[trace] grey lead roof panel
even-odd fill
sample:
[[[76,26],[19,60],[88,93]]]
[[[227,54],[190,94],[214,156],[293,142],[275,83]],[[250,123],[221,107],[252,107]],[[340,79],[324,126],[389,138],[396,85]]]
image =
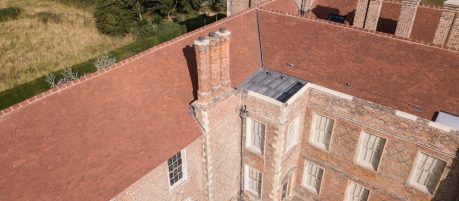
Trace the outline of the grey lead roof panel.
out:
[[[448,126],[457,130],[459,130],[459,117],[454,115],[443,112],[439,112],[435,120],[435,122],[440,123],[444,125]]]
[[[285,102],[303,87],[307,82],[305,81],[294,78],[281,73],[276,72],[264,69],[262,69],[254,74],[244,83],[240,87],[272,98],[282,102]]]

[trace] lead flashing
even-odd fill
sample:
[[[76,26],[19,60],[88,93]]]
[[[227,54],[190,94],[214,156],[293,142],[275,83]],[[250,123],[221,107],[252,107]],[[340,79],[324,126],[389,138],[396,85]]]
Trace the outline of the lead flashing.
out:
[[[310,87],[324,92],[329,94],[343,98],[347,100],[353,100],[353,96],[346,94],[330,89],[314,84],[310,83],[308,83]]]
[[[419,118],[415,115],[414,115],[404,112],[397,110],[396,109],[395,115],[400,117],[408,119],[413,121],[417,121],[417,118]]]

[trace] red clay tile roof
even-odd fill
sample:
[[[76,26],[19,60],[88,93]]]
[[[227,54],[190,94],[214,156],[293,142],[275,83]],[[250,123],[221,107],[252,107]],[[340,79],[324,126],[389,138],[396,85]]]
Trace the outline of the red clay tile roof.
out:
[[[0,200],[108,200],[200,136],[200,128],[189,113],[189,103],[195,99],[193,93],[196,89],[196,66],[191,45],[196,38],[220,27],[226,27],[233,32],[231,47],[231,76],[234,86],[238,85],[258,69],[260,62],[255,11],[251,10],[196,31],[142,53],[124,62],[107,71],[84,78],[57,91],[47,92],[1,112],[0,121]],[[459,115],[459,83],[458,52],[410,42],[318,20],[314,20],[261,10],[259,14],[264,62],[267,67],[329,88],[430,119],[435,111],[442,110]],[[419,113],[413,112],[412,105],[420,105],[423,110]],[[295,68],[289,70],[285,67],[287,62],[295,64]],[[352,88],[343,87],[348,82],[352,83]]]
[[[431,43],[435,34],[436,29],[438,25],[441,14],[441,8],[431,6],[419,5],[413,28],[411,38],[422,41],[429,42]],[[326,19],[330,13],[346,16],[346,25],[353,21],[357,4],[357,0],[316,0],[310,15],[322,19]],[[386,0],[383,3],[378,24],[377,31],[394,34],[400,14],[401,4],[399,1],[393,1]],[[274,6],[270,7],[264,7],[268,9],[282,11],[288,11],[279,6]]]
[[[224,26],[233,31],[231,47],[231,75],[234,87],[239,84],[259,68],[260,64],[255,12],[253,10],[228,20],[224,20],[150,50],[132,58],[113,69],[72,85],[58,92],[38,96],[40,99],[30,104],[26,102],[14,107],[14,111],[9,112],[0,116],[0,200],[108,200],[189,144],[201,135],[201,130],[189,112],[190,102],[194,100],[193,91],[196,82],[194,52],[190,45],[197,37]]]
[[[442,13],[441,9],[431,8],[420,6],[418,9],[412,30],[411,38],[432,43],[435,35],[436,30],[440,20],[441,14]]]
[[[272,11],[259,11],[264,64],[267,68],[306,80],[332,89],[429,119],[433,116],[434,112],[442,110],[455,114],[459,114],[459,52],[429,46],[393,38],[383,34],[376,34],[352,28],[321,20],[310,19],[283,14]],[[422,107],[422,112],[413,111],[414,104]],[[295,68],[291,69],[287,68],[286,63],[294,64]],[[346,88],[344,83],[352,83],[352,88]]]
[[[260,7],[272,10],[275,10],[287,12],[297,14],[298,12],[298,7],[294,1],[295,0],[276,0],[274,1],[269,1],[266,3],[260,6]]]

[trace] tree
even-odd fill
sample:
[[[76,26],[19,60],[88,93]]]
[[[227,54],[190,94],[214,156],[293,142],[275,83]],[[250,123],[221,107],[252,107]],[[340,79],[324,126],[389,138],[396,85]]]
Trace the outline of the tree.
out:
[[[226,12],[226,7],[227,5],[226,0],[212,0],[213,2],[211,4],[211,9],[216,12]]]
[[[149,0],[144,3],[144,4],[147,8],[147,9],[152,11],[164,17],[170,18],[171,13],[175,11],[178,3],[178,0]]]
[[[102,0],[98,2],[94,15],[96,19],[96,26],[100,32],[108,35],[115,36],[124,36],[129,33],[132,27],[135,23],[137,19],[137,14],[134,0]]]

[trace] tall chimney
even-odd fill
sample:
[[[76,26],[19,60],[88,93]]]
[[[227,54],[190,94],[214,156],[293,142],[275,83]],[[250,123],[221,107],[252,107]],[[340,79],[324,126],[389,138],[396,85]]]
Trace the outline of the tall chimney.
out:
[[[196,54],[197,67],[198,77],[198,102],[201,104],[206,104],[210,101],[212,93],[211,89],[210,60],[210,52],[209,47],[210,43],[209,39],[204,37],[200,37],[194,41],[194,46]]]
[[[216,33],[219,37],[220,41],[220,52],[221,52],[220,56],[221,76],[220,81],[221,79],[221,87],[222,85],[224,91],[228,91],[231,90],[230,66],[230,46],[231,32],[225,29],[226,28],[222,28]]]
[[[378,23],[382,6],[382,4],[383,0],[358,0],[355,17],[354,19],[353,26],[364,28],[372,30],[376,30]]]
[[[395,35],[400,36],[405,38],[409,38],[410,37],[415,18],[418,6],[420,2],[420,0],[402,0],[402,3],[400,16],[399,20],[397,24]]]
[[[459,17],[458,13],[459,9],[459,3],[454,0],[449,0],[444,3],[443,10],[438,27],[437,28],[433,43],[439,45],[443,45],[451,47],[459,47]]]
[[[212,33],[209,33],[209,39],[210,43],[209,47],[210,53],[210,66],[211,82],[212,92],[215,95],[220,91],[221,87],[221,56],[220,39],[218,35],[214,32],[210,32]]]

